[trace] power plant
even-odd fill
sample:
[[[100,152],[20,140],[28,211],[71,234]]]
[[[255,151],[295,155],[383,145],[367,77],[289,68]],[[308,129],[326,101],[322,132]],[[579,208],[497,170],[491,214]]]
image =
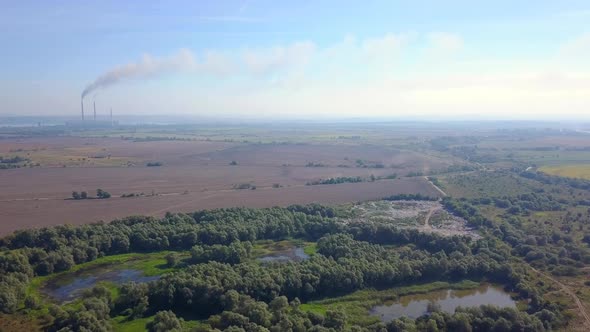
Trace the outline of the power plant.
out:
[[[81,120],[75,121],[69,121],[65,124],[70,127],[96,128],[104,128],[117,126],[118,122],[113,120],[113,111],[111,106],[110,111],[108,120],[101,120],[97,119],[97,114],[96,101],[93,101],[93,117],[92,121],[87,121],[85,117],[84,104],[84,99],[82,96],[81,101]]]
[[[82,121],[84,121],[84,109],[83,98],[81,98],[81,111]]]

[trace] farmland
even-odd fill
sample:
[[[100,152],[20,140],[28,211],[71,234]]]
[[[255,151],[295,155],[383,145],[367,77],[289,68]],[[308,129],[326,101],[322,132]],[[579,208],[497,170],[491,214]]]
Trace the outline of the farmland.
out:
[[[472,125],[398,124],[331,125],[289,126],[239,126],[159,126],[97,130],[65,130],[58,134],[0,129],[0,155],[6,167],[0,170],[0,222],[2,271],[0,329],[55,330],[59,328],[125,331],[157,330],[154,325],[168,323],[183,331],[206,331],[214,329],[281,330],[286,326],[329,328],[337,331],[432,330],[436,324],[453,331],[469,325],[472,330],[497,330],[521,327],[532,331],[553,330],[588,330],[590,247],[590,182],[582,179],[583,167],[590,162],[588,137],[574,131],[530,128],[495,128],[489,124]],[[472,307],[456,309],[463,300]]]
[[[119,218],[132,214],[161,216],[168,211],[191,211],[196,209],[241,206],[264,207],[317,202],[334,204],[378,198],[403,193],[439,196],[432,186],[421,177],[406,177],[412,173],[426,173],[432,170],[444,170],[452,164],[453,160],[381,143],[371,139],[348,143],[345,138],[335,142],[318,141],[316,136],[303,137],[307,142],[287,143],[266,143],[237,141],[230,137],[194,136],[189,139],[163,139],[148,131],[142,136],[136,132],[132,140],[125,133],[118,137],[94,136],[92,132],[82,132],[72,136],[62,136],[5,138],[0,140],[0,156],[10,157],[19,156],[25,160],[12,169],[1,170],[0,175],[3,190],[0,194],[0,235],[21,228],[67,223],[76,224]],[[69,200],[73,191],[92,193],[99,188],[111,193],[111,199],[98,201],[77,201]],[[305,187],[308,183],[328,179],[351,177],[363,182]],[[286,132],[284,139],[292,139],[290,132]],[[244,128],[244,136],[253,130]]]
[[[541,171],[548,174],[566,177],[575,178],[590,179],[590,164],[584,164],[572,165],[564,164],[566,165],[550,166],[544,166],[538,169]]]

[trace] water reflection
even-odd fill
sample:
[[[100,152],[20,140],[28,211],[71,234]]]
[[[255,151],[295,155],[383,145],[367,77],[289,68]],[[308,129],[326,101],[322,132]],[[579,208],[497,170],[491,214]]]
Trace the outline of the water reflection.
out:
[[[309,257],[304,251],[304,249],[300,247],[293,247],[286,250],[269,255],[265,256],[259,258],[260,261],[265,263],[276,262],[296,261],[300,261],[308,259]]]
[[[118,284],[132,281],[137,282],[147,282],[157,280],[160,276],[144,276],[142,272],[138,270],[127,269],[119,270],[93,269],[77,273],[71,276],[66,276],[65,279],[61,278],[48,282],[44,289],[45,293],[60,302],[70,301],[80,296],[84,290],[93,288],[98,282],[105,281],[112,282]]]
[[[516,307],[516,303],[502,288],[488,284],[484,284],[478,288],[467,290],[442,290],[421,294],[402,296],[398,301],[373,307],[370,311],[371,315],[378,316],[381,320],[385,322],[405,316],[412,318],[417,318],[427,313],[428,304],[432,302],[438,306],[443,312],[453,313],[457,307],[477,307],[483,305],[495,305],[499,307]]]

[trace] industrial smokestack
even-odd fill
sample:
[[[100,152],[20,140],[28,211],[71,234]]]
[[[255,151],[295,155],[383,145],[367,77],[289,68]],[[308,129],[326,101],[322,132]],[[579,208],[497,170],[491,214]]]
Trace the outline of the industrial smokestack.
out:
[[[84,120],[84,109],[83,98],[81,98],[81,112],[82,120]]]
[[[111,128],[113,125],[113,119],[112,106],[110,109],[110,114]]]
[[[93,101],[94,113],[94,121],[96,121],[96,105],[95,101]]]

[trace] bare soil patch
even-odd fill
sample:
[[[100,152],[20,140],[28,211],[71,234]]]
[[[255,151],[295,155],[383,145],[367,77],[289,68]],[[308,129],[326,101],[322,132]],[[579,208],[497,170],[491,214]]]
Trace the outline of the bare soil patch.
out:
[[[203,141],[153,141],[141,142],[105,137],[42,137],[44,138],[0,139],[0,155],[21,155],[42,166],[0,170],[0,233],[4,234],[17,229],[67,223],[81,223],[112,219],[134,214],[161,215],[167,211],[193,211],[198,209],[237,206],[250,206],[257,207],[317,202],[324,203],[339,203],[369,200],[402,193],[419,193],[439,197],[438,191],[421,177],[394,181],[384,180],[364,183],[309,186],[304,185],[315,180],[343,177],[387,177],[393,174],[404,176],[409,172],[427,172],[433,169],[445,169],[451,161],[416,152],[402,150],[391,147],[366,144],[261,144]],[[108,200],[69,201],[72,191],[86,191],[92,196],[99,187],[113,195]],[[161,162],[160,167],[147,167],[147,162]],[[257,190],[234,190],[239,187],[249,187]],[[120,197],[131,193],[140,197]]]
[[[295,186],[276,188],[264,187],[253,190],[211,190],[191,191],[187,193],[127,198],[113,197],[109,199],[80,201],[59,199],[0,201],[0,235],[4,235],[18,229],[64,224],[80,224],[101,221],[107,221],[131,215],[146,215],[161,216],[168,212],[190,212],[202,209],[243,206],[252,207],[266,207],[313,203],[336,204],[359,201],[380,199],[387,196],[404,193],[419,193],[425,195],[435,196],[439,194],[428,182],[421,178],[387,180],[372,182],[314,186]]]
[[[401,228],[417,229],[423,232],[436,233],[445,236],[461,235],[468,236],[476,239],[481,237],[476,231],[467,226],[467,221],[461,218],[448,213],[438,201],[377,201],[360,203],[353,207],[353,211],[356,216],[354,220],[368,221],[382,223],[391,223]]]

